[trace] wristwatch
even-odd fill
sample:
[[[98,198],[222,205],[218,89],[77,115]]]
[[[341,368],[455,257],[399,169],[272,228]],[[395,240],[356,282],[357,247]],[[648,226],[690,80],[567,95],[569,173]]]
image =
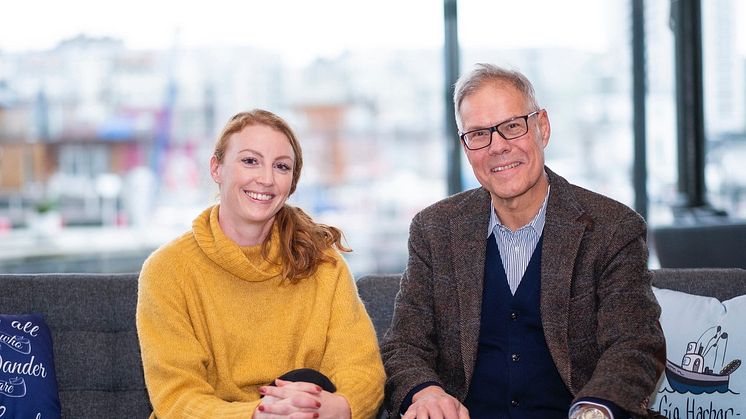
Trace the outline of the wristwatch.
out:
[[[572,411],[570,415],[570,419],[608,419],[608,417],[603,410],[593,406],[584,406],[576,408]]]

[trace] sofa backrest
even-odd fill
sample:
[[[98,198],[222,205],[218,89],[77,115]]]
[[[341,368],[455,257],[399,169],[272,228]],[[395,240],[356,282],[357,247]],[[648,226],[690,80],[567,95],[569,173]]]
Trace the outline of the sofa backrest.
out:
[[[42,313],[52,333],[56,371],[63,418],[147,418],[151,411],[144,381],[135,321],[135,312],[137,296],[137,274],[0,274],[0,311],[11,314]]]
[[[357,285],[359,294],[374,325],[379,342],[390,326],[393,314],[395,297],[399,290],[401,274],[378,274],[376,275],[367,275],[360,277],[357,281]]]
[[[654,287],[664,288],[696,295],[715,297],[722,302],[740,295],[746,294],[746,269],[730,268],[660,268],[652,271],[652,283]]]

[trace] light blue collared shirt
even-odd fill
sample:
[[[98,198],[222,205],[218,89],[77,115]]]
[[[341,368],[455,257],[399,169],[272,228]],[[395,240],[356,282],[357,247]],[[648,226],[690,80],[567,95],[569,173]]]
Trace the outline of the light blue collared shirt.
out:
[[[505,270],[511,292],[515,294],[541,236],[545,224],[548,199],[551,187],[548,187],[547,193],[541,207],[535,217],[527,224],[514,232],[501,223],[495,211],[493,204],[490,205],[490,221],[487,235],[494,234],[503,266]]]

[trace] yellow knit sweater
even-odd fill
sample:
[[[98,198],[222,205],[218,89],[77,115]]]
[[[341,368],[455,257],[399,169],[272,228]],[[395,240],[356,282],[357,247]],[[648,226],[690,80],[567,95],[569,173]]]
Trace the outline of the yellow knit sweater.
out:
[[[343,258],[333,248],[327,251],[337,261],[336,266],[326,263],[321,265],[314,276],[293,284],[280,280],[278,267],[261,258],[260,246],[241,247],[224,235],[218,223],[218,206],[213,206],[194,219],[192,231],[155,251],[144,264],[140,277],[136,319],[146,383],[154,410],[152,418],[251,418],[259,400],[258,388],[290,370],[305,367],[320,370],[336,384],[337,392],[349,402],[353,418],[368,418],[374,416],[383,396],[384,373],[374,330]],[[270,246],[270,259],[275,261],[279,254],[276,246]],[[277,232],[273,231],[271,243],[277,244]]]

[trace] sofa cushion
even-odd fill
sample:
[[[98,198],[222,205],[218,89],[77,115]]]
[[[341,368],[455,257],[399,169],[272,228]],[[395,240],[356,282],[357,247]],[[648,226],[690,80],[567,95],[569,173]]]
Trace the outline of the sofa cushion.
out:
[[[60,417],[61,409],[56,378],[51,334],[41,314],[0,314],[0,418],[31,418],[38,417],[49,418]]]
[[[746,416],[746,397],[742,397],[746,389],[746,368],[740,367],[741,360],[746,359],[746,329],[743,325],[743,320],[746,316],[746,294],[721,302],[715,298],[690,294],[666,289],[652,288],[662,308],[660,320],[666,338],[667,350],[666,369],[653,396],[651,408],[670,418],[701,417],[731,417]]]

